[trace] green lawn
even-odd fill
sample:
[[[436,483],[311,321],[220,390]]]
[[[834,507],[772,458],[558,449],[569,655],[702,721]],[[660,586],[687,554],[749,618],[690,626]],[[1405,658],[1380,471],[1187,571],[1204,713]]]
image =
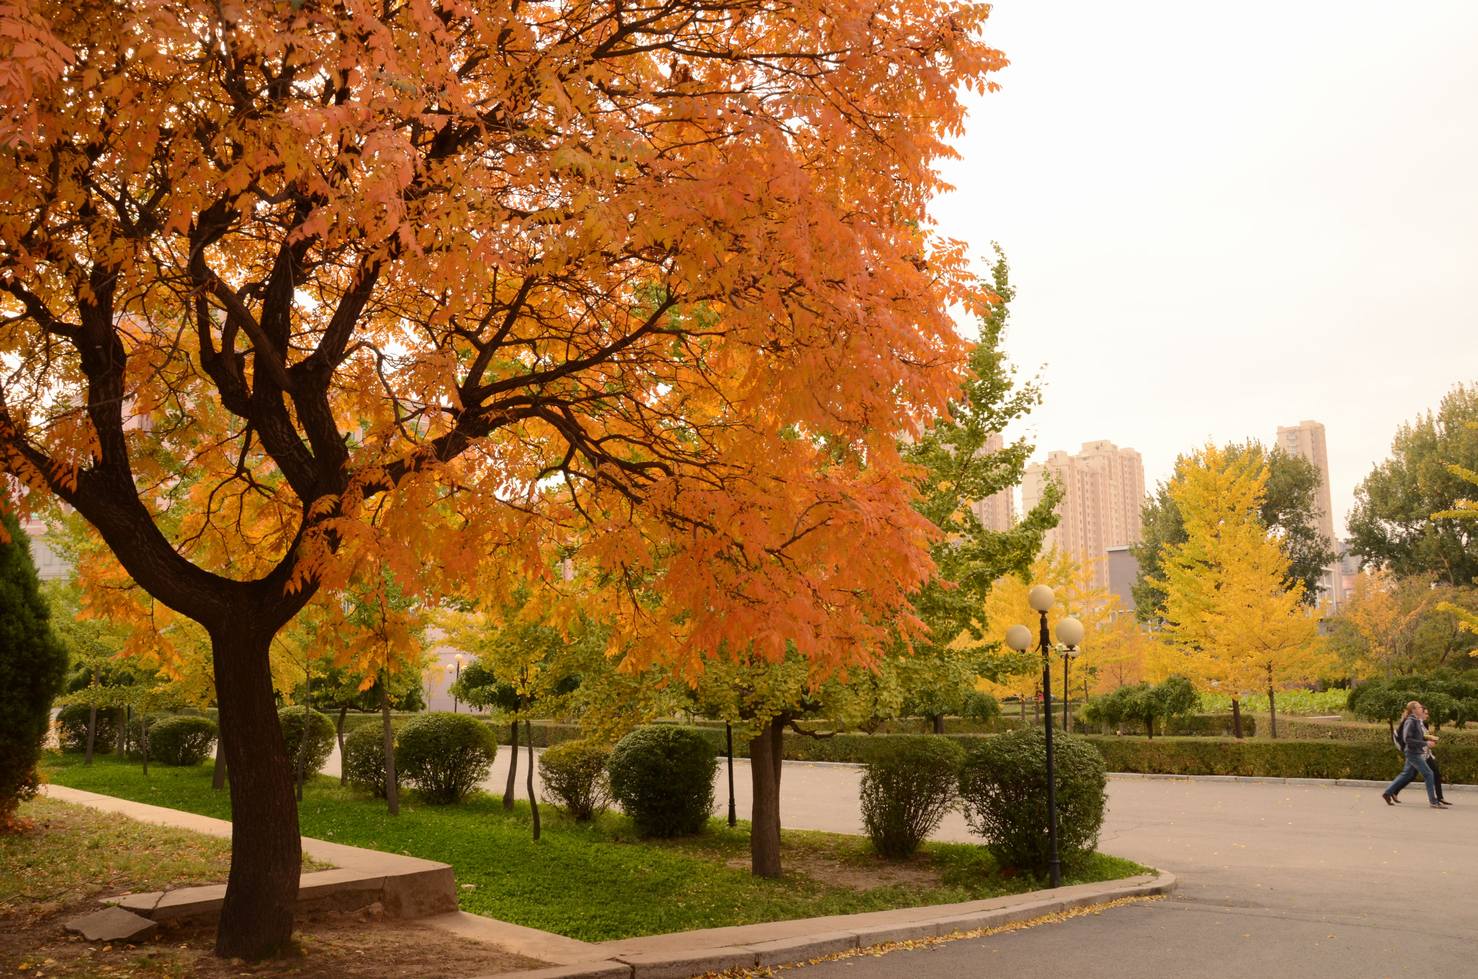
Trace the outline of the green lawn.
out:
[[[319,776],[308,787],[300,815],[303,835],[447,862],[455,868],[463,910],[591,941],[692,929],[976,899],[1035,889],[1031,878],[1000,876],[984,848],[958,844],[932,844],[902,871],[870,854],[866,840],[834,834],[786,832],[783,854],[795,870],[779,881],[756,879],[747,872],[747,823],[733,830],[715,819],[701,836],[662,843],[636,840],[626,817],[612,813],[592,824],[577,824],[543,805],[543,839],[531,841],[527,805],[506,813],[498,800],[480,793],[458,807],[425,806],[408,792],[398,817],[388,816],[383,802],[340,787],[335,779]],[[230,818],[228,795],[210,790],[210,767],[180,768],[153,766],[147,778],[137,765],[102,756],[86,768],[77,756],[47,755],[46,776],[58,784],[222,818]],[[1113,879],[1145,872],[1145,868],[1126,860],[1096,854],[1084,873],[1069,877],[1068,883]]]

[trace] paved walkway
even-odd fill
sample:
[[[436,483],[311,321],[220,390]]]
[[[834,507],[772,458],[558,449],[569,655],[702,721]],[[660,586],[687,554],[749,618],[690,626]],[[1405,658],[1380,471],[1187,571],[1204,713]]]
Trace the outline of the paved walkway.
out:
[[[1408,790],[1398,808],[1382,805],[1378,790],[1360,787],[1127,779],[1112,779],[1101,849],[1175,872],[1181,884],[1171,900],[996,937],[800,969],[798,979],[977,976],[985,969],[1019,975],[1058,974],[1131,979],[1152,975],[1184,977],[1254,976],[1349,977],[1478,975],[1471,944],[1478,931],[1478,793],[1454,792],[1454,810],[1429,810],[1419,784]],[[782,817],[785,827],[861,833],[856,801],[860,772],[855,766],[785,762],[782,781]],[[748,765],[735,760],[736,802],[740,819],[749,813]],[[952,813],[934,838],[972,842],[962,817]],[[486,785],[501,792],[509,751],[504,748]],[[721,760],[714,811],[727,810],[726,776]]]

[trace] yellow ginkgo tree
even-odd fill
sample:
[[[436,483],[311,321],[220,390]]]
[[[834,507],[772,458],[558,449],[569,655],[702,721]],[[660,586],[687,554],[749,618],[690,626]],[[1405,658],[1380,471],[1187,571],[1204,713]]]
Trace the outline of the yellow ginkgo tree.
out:
[[[1154,583],[1167,594],[1164,639],[1185,654],[1180,670],[1197,681],[1218,687],[1232,697],[1234,734],[1241,737],[1241,699],[1254,691],[1266,690],[1276,735],[1276,691],[1316,678],[1328,658],[1318,637],[1316,616],[1303,604],[1302,586],[1290,578],[1288,557],[1257,516],[1267,481],[1267,467],[1254,460],[1230,456],[1212,444],[1180,462],[1169,492],[1184,518],[1186,540],[1163,548],[1163,575]]]
[[[1433,519],[1468,521],[1478,524],[1478,498],[1462,498],[1455,501],[1453,508],[1433,513]],[[1457,620],[1461,629],[1478,634],[1478,613],[1451,602],[1444,601],[1437,606],[1438,610],[1452,614]],[[1452,474],[1478,488],[1478,472],[1458,464],[1452,463],[1446,467]],[[1478,431],[1478,423],[1469,422],[1468,427]],[[1474,649],[1470,654],[1478,657],[1478,649]]]

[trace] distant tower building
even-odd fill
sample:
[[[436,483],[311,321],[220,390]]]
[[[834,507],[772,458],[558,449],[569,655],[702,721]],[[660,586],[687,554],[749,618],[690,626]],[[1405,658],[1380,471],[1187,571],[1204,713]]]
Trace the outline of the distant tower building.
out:
[[[1295,426],[1280,426],[1277,431],[1277,446],[1287,454],[1301,458],[1313,464],[1319,472],[1320,481],[1315,500],[1318,530],[1332,548],[1339,549],[1339,544],[1334,534],[1327,449],[1324,424],[1306,419]],[[1339,607],[1344,598],[1341,578],[1337,562],[1321,577],[1320,586],[1332,609]]]
[[[1094,587],[1109,588],[1108,549],[1137,543],[1142,539],[1141,511],[1144,495],[1143,459],[1136,450],[1119,447],[1108,441],[1086,442],[1077,456],[1060,451],[1050,452],[1045,462],[1028,466],[1023,481],[1023,509],[1029,511],[1042,499],[1049,477],[1065,490],[1058,508],[1059,524],[1045,536],[1044,546],[1068,554],[1091,572]]]
[[[1007,532],[1015,525],[1015,510],[1013,489],[1009,487],[971,505],[971,509],[984,528],[994,532]],[[1004,446],[1003,438],[998,434],[990,435],[985,444],[980,450],[980,455],[988,455],[1001,451]]]

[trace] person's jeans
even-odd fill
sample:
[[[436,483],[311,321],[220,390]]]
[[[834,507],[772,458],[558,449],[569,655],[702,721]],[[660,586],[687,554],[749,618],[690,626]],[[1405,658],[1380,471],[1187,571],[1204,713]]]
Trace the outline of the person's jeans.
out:
[[[1406,764],[1402,771],[1384,791],[1386,796],[1393,796],[1397,794],[1420,774],[1423,778],[1429,802],[1435,805],[1439,799],[1436,793],[1436,777],[1422,752],[1406,752]]]

